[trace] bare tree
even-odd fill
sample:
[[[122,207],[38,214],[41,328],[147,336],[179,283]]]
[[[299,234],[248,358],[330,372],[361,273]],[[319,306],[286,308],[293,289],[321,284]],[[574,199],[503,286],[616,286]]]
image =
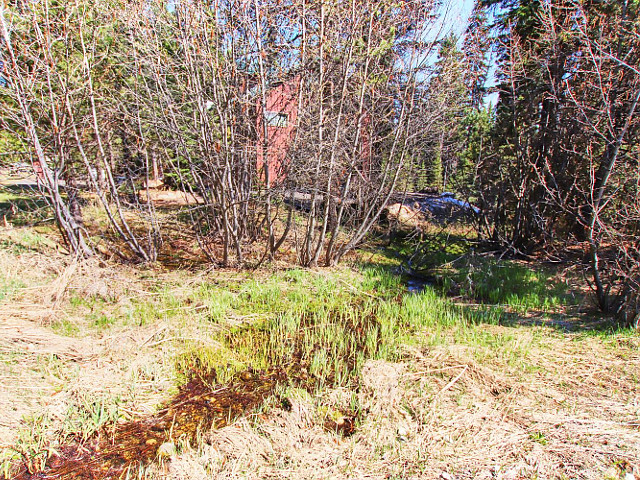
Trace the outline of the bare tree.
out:
[[[315,0],[179,2],[169,9],[164,1],[136,0],[100,6],[78,0],[62,6],[44,2],[28,5],[13,18],[34,24],[36,35],[20,43],[12,80],[20,87],[22,111],[14,117],[25,127],[34,148],[52,175],[58,172],[66,178],[67,196],[54,194],[61,187],[52,176],[49,194],[59,202],[59,222],[78,245],[83,234],[80,222],[72,223],[76,203],[70,189],[84,175],[108,217],[110,226],[138,258],[154,261],[162,242],[162,230],[149,189],[150,181],[163,172],[165,184],[184,195],[191,231],[210,260],[219,265],[244,265],[258,240],[263,247],[258,261],[273,258],[286,241],[294,245],[302,265],[335,264],[368,235],[393,193],[403,173],[433,123],[433,102],[427,101],[428,60],[435,41],[425,41],[434,5],[431,0],[398,1],[319,1]],[[128,199],[117,176],[124,177],[130,193],[146,187],[148,202],[140,203],[135,195]],[[95,27],[100,23],[109,23],[109,29]]]
[[[408,154],[409,138],[422,134],[413,120],[419,113],[414,94],[427,54],[421,41],[431,4],[426,2],[406,2],[400,6],[392,2],[313,2],[300,0],[284,2],[217,1],[212,8],[184,1],[172,12],[165,11],[160,3],[146,17],[142,36],[138,24],[128,29],[134,40],[133,52],[144,89],[134,94],[142,100],[166,162],[180,179],[178,187],[203,198],[192,210],[200,241],[212,260],[229,265],[231,253],[242,264],[247,244],[264,237],[264,258],[271,258],[292,234],[296,241],[301,264],[334,263],[356,246],[373,226],[395,186]],[[301,205],[307,210],[303,229],[293,221]]]
[[[321,257],[327,266],[336,263],[347,252],[359,244],[375,224],[396,186],[400,174],[407,162],[411,138],[423,134],[424,130],[412,130],[412,120],[421,113],[416,102],[416,91],[419,83],[426,80],[418,74],[424,66],[425,50],[432,47],[421,42],[431,5],[425,2],[407,2],[399,7],[391,2],[310,3],[304,3],[303,24],[300,28],[306,55],[302,58],[301,107],[295,141],[292,147],[288,185],[290,189],[305,193],[309,214],[298,242],[298,254],[302,265],[316,265]]]
[[[12,92],[12,99],[18,107],[18,113],[11,109],[3,114],[12,118],[16,124],[22,125],[33,150],[34,158],[33,163],[38,166],[41,171],[41,185],[46,198],[54,210],[57,222],[65,240],[72,251],[81,256],[90,256],[93,252],[87,243],[86,236],[77,212],[73,212],[69,203],[62,195],[59,174],[52,166],[41,141],[36,118],[34,118],[33,98],[37,95],[35,91],[36,83],[28,81],[28,73],[20,63],[19,55],[23,52],[16,52],[10,30],[10,26],[4,6],[0,4],[0,31],[2,35],[3,58],[9,61],[5,64],[5,74]],[[58,136],[57,136],[59,150],[65,152]],[[42,37],[42,32],[37,29],[38,39]],[[34,70],[42,66],[35,64]],[[46,80],[50,80],[47,69]],[[56,123],[57,116],[51,119]]]
[[[146,261],[155,259],[158,235],[153,226],[148,231],[148,243],[142,244],[139,232],[135,232],[126,218],[105,148],[104,111],[97,94],[100,66],[108,61],[108,48],[102,43],[104,39],[94,23],[105,17],[106,12],[78,0],[69,4],[51,5],[47,2],[28,4],[11,15],[11,27],[4,9],[2,17],[3,46],[11,63],[8,73],[12,102],[3,102],[6,115],[12,116],[15,125],[23,128],[42,174],[40,179],[45,197],[53,207],[58,225],[72,250],[86,256],[92,254],[82,222],[78,188],[81,178],[92,186],[114,231],[136,257]],[[106,182],[99,178],[98,172],[106,173]],[[16,32],[12,39],[11,28]],[[13,109],[16,104],[20,110]]]
[[[640,66],[639,8],[637,2],[586,2],[558,0],[536,4],[535,11],[513,11],[502,16],[507,21],[505,34],[500,37],[501,92],[494,135],[498,147],[492,160],[484,164],[484,198],[492,197],[494,203],[485,209],[493,212],[494,239],[518,252],[574,246],[582,248],[590,282],[599,307],[604,311],[621,314],[629,324],[639,318],[639,249],[637,233],[640,226],[638,186],[639,182],[637,135],[640,131]]]
[[[556,93],[556,99],[563,102],[579,126],[580,154],[585,174],[572,183],[583,203],[577,207],[567,200],[567,192],[558,191],[557,185],[564,184],[558,178],[563,174],[544,165],[549,174],[543,177],[545,187],[552,192],[557,203],[574,214],[584,231],[584,237],[588,245],[588,256],[593,287],[599,307],[603,310],[622,314],[628,322],[637,321],[640,311],[638,296],[640,292],[640,247],[637,234],[640,227],[640,209],[637,135],[640,131],[640,37],[638,33],[638,4],[626,0],[616,5],[589,8],[577,2],[545,5],[543,18],[552,35],[572,39],[575,51],[567,63],[562,88]],[[569,155],[575,155],[575,146],[563,145]]]

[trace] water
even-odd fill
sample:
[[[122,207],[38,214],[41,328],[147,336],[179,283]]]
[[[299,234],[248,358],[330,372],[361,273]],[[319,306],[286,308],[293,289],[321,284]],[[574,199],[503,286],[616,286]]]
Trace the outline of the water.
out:
[[[433,279],[425,277],[412,276],[408,276],[406,281],[407,289],[410,293],[420,293],[425,290],[426,287],[433,287],[434,283]]]

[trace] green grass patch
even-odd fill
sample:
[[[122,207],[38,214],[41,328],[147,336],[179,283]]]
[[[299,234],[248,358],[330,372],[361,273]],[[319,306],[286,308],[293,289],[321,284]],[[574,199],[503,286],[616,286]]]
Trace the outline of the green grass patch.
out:
[[[539,310],[550,311],[563,305],[574,304],[576,299],[568,292],[567,285],[556,279],[553,272],[544,268],[510,260],[501,260],[491,256],[477,254],[473,248],[475,237],[470,231],[460,231],[443,228],[437,232],[423,235],[419,240],[409,241],[405,239],[400,239],[391,244],[386,253],[404,259],[406,269],[418,276],[423,276],[431,281],[442,294],[465,297],[489,305],[503,306],[518,313],[525,313],[529,310]]]
[[[52,426],[52,419],[47,415],[36,415],[25,419],[24,426],[18,432],[17,440],[11,448],[0,450],[0,473],[6,478],[11,478],[13,464],[20,459],[28,471],[39,471],[43,469],[47,461],[53,452],[53,448],[50,446],[49,437]]]
[[[366,268],[360,273],[347,270],[330,273],[300,270],[277,273],[265,279],[246,281],[235,294],[220,297],[227,312],[248,320],[243,324],[219,332],[208,346],[194,344],[175,359],[176,370],[184,382],[192,371],[215,371],[217,381],[223,383],[242,370],[263,370],[271,366],[296,365],[317,389],[325,385],[351,386],[356,383],[362,366],[368,359],[400,360],[403,356],[407,345],[425,343],[423,332],[443,332],[449,329],[472,331],[476,323],[497,323],[500,317],[499,312],[489,309],[471,310],[452,304],[431,288],[416,294],[408,293],[400,278],[384,268]],[[219,287],[210,286],[203,290],[211,297]]]
[[[530,309],[549,310],[564,304],[569,300],[566,285],[555,280],[552,275],[541,269],[534,269],[528,266],[509,261],[500,261],[496,259],[470,256],[464,263],[450,278],[460,285],[461,293],[465,295],[486,303],[506,305],[519,312],[525,312]]]
[[[44,235],[31,229],[17,229],[11,230],[11,234],[3,237],[0,241],[0,248],[11,254],[16,255],[31,251],[38,251],[44,246],[54,246],[54,243]]]
[[[51,329],[56,333],[60,335],[72,337],[79,336],[81,331],[78,325],[68,319],[64,318],[54,320],[51,324]]]
[[[119,302],[114,298],[108,298],[98,295],[88,295],[72,294],[69,299],[68,314],[77,317],[84,318],[88,326],[99,330],[103,330],[113,326],[138,326],[153,325],[163,320],[190,321],[197,315],[201,317],[208,307],[201,302],[195,300],[199,298],[196,293],[190,297],[183,297],[176,295],[173,291],[174,286],[158,285],[147,296],[138,296]]]
[[[115,425],[122,416],[120,409],[120,405],[121,401],[119,397],[96,397],[92,395],[80,396],[69,408],[64,416],[60,432],[63,437],[70,437],[76,440],[86,441],[106,426]]]
[[[13,278],[0,278],[0,301],[11,298],[12,295],[20,289],[26,286],[21,280]]]

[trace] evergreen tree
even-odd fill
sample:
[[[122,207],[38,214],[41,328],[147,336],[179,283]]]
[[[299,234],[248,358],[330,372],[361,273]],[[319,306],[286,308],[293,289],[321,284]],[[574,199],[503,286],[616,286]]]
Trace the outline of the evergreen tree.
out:
[[[469,19],[469,23],[466,30],[462,50],[464,55],[465,67],[465,83],[469,90],[471,107],[477,110],[481,108],[486,92],[486,85],[488,80],[490,65],[491,48],[490,27],[488,20],[488,15],[487,8],[481,4],[476,2]]]
[[[435,75],[429,86],[428,99],[431,109],[439,112],[438,118],[434,125],[434,133],[432,137],[430,147],[427,151],[424,165],[427,175],[427,180],[430,186],[440,189],[447,189],[451,180],[456,174],[459,162],[458,149],[462,134],[460,122],[470,105],[467,86],[465,84],[465,65],[463,53],[458,47],[458,37],[451,33],[441,41],[438,58],[435,64]]]

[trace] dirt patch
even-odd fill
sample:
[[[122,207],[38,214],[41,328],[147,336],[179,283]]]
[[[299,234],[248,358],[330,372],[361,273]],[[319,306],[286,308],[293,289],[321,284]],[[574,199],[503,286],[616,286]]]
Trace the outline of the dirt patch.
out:
[[[420,228],[424,226],[426,222],[426,218],[423,212],[418,208],[416,209],[400,203],[389,205],[385,210],[385,214],[387,219],[392,222],[396,222],[400,228]]]
[[[154,189],[153,188],[140,190],[138,193],[138,198],[141,203],[147,203],[151,202],[157,206],[162,207],[194,205],[204,204],[204,199],[198,195],[184,192],[165,190]]]

